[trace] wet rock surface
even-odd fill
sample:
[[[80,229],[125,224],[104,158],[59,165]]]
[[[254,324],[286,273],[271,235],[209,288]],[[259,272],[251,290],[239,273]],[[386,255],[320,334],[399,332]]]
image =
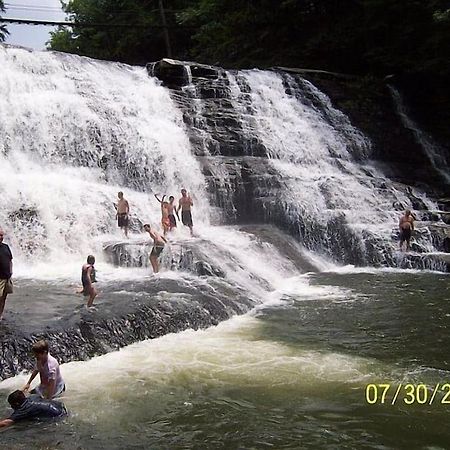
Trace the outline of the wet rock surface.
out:
[[[336,213],[326,224],[307,214],[291,213],[293,206],[285,197],[290,185],[300,182],[276,171],[269,157],[269,150],[248,126],[254,107],[250,98],[251,89],[244,76],[238,72],[207,66],[203,75],[193,77],[195,63],[176,61],[163,61],[156,64],[150,73],[159,77],[167,86],[172,87],[172,97],[181,108],[195,154],[200,162],[207,181],[210,199],[219,211],[221,221],[230,224],[256,222],[273,224],[287,231],[310,250],[324,254],[339,263],[360,265],[399,266],[396,253],[398,232],[393,222],[392,243],[367,230],[356,230],[350,226],[345,213]],[[413,188],[424,189],[431,197],[445,194],[445,186],[433,175],[433,168],[424,150],[416,141],[411,131],[404,127],[385,83],[377,80],[368,81],[349,76],[318,71],[297,71],[284,68],[275,68],[283,80],[285,91],[302,103],[320,112],[323,119],[346,138],[347,147],[355,161],[362,160],[369,155],[374,166],[389,178],[380,179],[369,169],[365,170],[364,184],[388,199],[392,198],[392,209],[400,214],[408,207],[417,211],[427,230],[417,234],[416,252],[424,253],[448,250],[448,243],[436,223],[448,221],[448,215],[431,211]],[[352,129],[347,126],[345,116],[333,113],[333,105],[347,114],[353,124],[370,137],[370,150],[361,148],[361,140],[355,140]],[[183,81],[174,86],[170,79],[171,71],[175,69],[184,73]],[[417,257],[411,264],[417,268],[430,268],[430,263]],[[309,80],[329,96],[330,100],[319,94],[304,80]],[[395,200],[396,192],[401,192],[406,200],[399,202]],[[326,198],[333,198],[333,193],[323,192]],[[327,207],[331,210],[335,207],[330,201]],[[335,165],[341,165],[341,161],[336,157]],[[436,247],[427,246],[427,240]]]
[[[258,299],[250,297],[239,288],[218,277],[210,277],[208,281],[188,276],[176,279],[152,276],[142,274],[144,278],[97,283],[97,287],[101,292],[95,302],[95,310],[86,310],[83,296],[75,293],[75,286],[71,284],[56,284],[23,279],[16,282],[14,295],[9,296],[7,317],[0,324],[0,379],[4,379],[33,368],[34,363],[30,353],[32,343],[41,338],[47,339],[51,344],[51,352],[61,363],[76,360],[82,360],[112,351],[141,340],[159,337],[168,333],[181,331],[189,328],[196,329],[212,326],[235,315],[244,313],[257,304]]]

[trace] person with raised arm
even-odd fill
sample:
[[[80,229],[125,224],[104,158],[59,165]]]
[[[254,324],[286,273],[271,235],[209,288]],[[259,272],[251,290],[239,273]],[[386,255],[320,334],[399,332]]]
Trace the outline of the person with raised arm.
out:
[[[160,200],[156,194],[154,194],[155,198],[158,200],[161,205],[161,223],[163,230],[164,237],[170,229],[169,208],[169,204],[165,199],[166,195],[163,195],[161,199]]]

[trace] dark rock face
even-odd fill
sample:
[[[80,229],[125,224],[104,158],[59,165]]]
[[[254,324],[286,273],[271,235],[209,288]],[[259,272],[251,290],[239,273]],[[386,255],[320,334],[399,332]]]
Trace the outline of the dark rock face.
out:
[[[258,134],[248,129],[248,122],[255,113],[247,78],[239,72],[227,72],[218,67],[202,66],[191,63],[163,60],[149,68],[150,74],[157,76],[171,89],[172,97],[181,107],[193,149],[201,164],[206,178],[211,202],[220,209],[223,223],[270,223],[285,229],[309,249],[345,264],[395,266],[402,264],[393,253],[393,246],[384,239],[365,230],[357,233],[348,223],[345,214],[336,214],[323,224],[307,214],[290,214],[294,206],[284,196],[289,190],[289,179],[276,170],[269,157],[269,152]],[[337,114],[327,104],[330,100],[316,90],[307,80],[314,82],[329,96],[333,105],[347,113],[353,123],[369,136],[372,144],[371,158],[392,181],[378,179],[370,170],[366,170],[364,184],[388,198],[395,197],[395,191],[402,191],[408,201],[393,201],[392,208],[399,212],[411,206],[425,223],[439,222],[443,216],[429,211],[423,200],[409,185],[424,188],[430,195],[442,193],[441,183],[433,183],[430,176],[430,161],[409,131],[404,128],[396,111],[388,89],[383,85],[368,85],[356,78],[312,71],[305,73],[287,75],[285,71],[279,71],[285,92],[302,104],[320,112],[322,119],[341,134],[354,161],[363,161],[367,156],[367,149],[361,147],[361,139],[357,139],[345,116]],[[446,248],[435,228],[431,227],[428,234],[418,234],[416,251],[428,252],[427,242],[436,243],[436,250]],[[411,264],[418,268],[431,266],[416,257]],[[335,165],[341,166],[344,173],[347,169],[336,154]],[[333,193],[324,192],[325,198],[333,198]],[[330,201],[326,208],[333,210],[334,204]],[[398,239],[395,231],[391,239]]]

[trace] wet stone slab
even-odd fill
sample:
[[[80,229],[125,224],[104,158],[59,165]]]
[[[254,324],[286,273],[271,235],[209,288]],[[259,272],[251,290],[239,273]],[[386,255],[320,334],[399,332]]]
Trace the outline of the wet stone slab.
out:
[[[20,279],[16,281],[15,293],[8,298],[5,319],[0,324],[1,351],[0,356],[0,379],[4,379],[34,367],[30,352],[31,345],[36,339],[45,338],[50,342],[52,354],[62,363],[74,360],[82,360],[111,351],[138,341],[188,329],[198,329],[214,325],[235,315],[245,313],[257,303],[258,299],[249,297],[243,290],[218,277],[192,277],[187,274],[174,278],[148,276],[141,279],[99,283],[100,294],[95,302],[95,310],[86,310],[84,296],[75,293],[76,287],[69,282],[52,283],[43,281]]]

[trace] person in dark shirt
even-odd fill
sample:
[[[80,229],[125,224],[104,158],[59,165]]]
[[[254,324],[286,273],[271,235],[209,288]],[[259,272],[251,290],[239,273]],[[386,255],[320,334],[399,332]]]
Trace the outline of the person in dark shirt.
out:
[[[12,271],[12,261],[13,257],[10,249],[7,244],[3,243],[4,236],[4,232],[0,227],[0,321],[2,320],[4,308],[5,306],[7,295],[12,292],[12,285],[11,281]]]
[[[16,390],[8,396],[8,402],[14,411],[10,417],[2,420],[0,420],[0,428],[9,426],[18,421],[35,418],[44,418],[61,417],[67,415],[67,411],[63,403],[52,400],[47,400],[36,398],[27,398],[23,392],[24,391]]]

